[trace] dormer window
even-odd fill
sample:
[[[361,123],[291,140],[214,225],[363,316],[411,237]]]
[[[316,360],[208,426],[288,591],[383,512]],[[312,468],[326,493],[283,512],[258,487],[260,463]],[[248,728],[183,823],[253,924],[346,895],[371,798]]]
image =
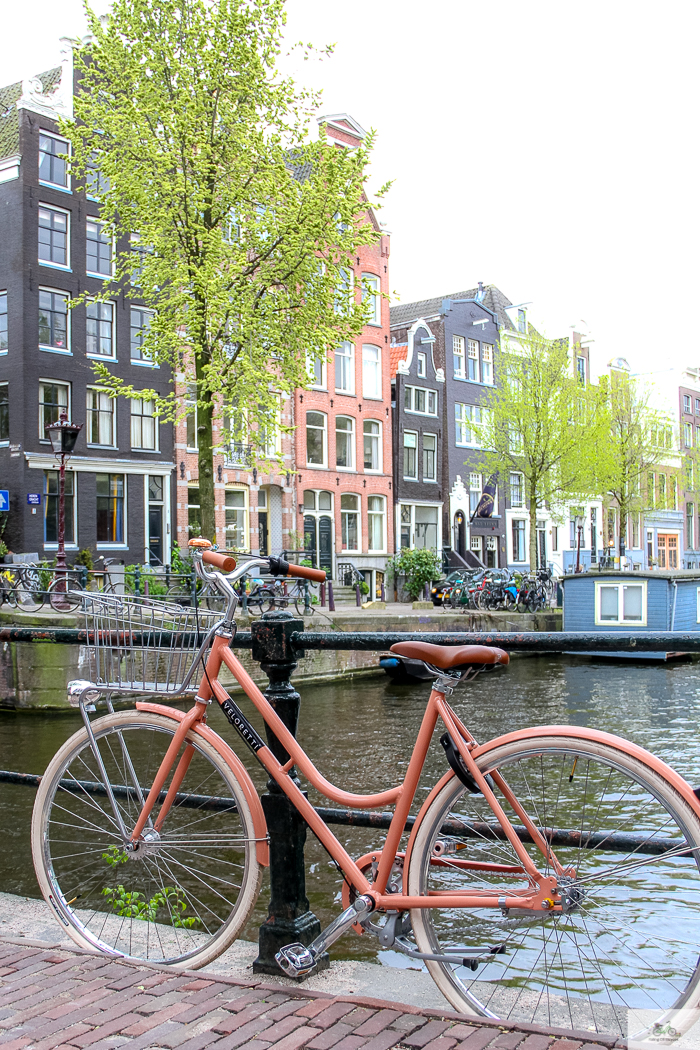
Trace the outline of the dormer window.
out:
[[[425,378],[427,373],[427,357],[426,353],[420,352],[417,355],[417,376],[420,378]]]
[[[517,324],[518,332],[526,334],[527,332],[526,312],[523,308],[518,308],[517,319]]]

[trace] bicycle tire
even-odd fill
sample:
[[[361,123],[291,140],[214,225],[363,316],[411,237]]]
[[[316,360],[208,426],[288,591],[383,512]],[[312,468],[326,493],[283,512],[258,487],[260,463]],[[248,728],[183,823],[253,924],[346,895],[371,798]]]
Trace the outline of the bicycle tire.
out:
[[[64,580],[57,576],[50,584],[48,590],[49,604],[54,611],[71,613],[76,611],[82,606],[82,589],[77,581],[70,579]]]
[[[232,806],[222,809],[172,807],[161,832],[160,844],[137,860],[127,859],[108,798],[91,788],[91,793],[72,785],[77,781],[102,783],[85,727],[66,741],[50,762],[37,793],[31,831],[34,866],[41,891],[74,942],[81,947],[144,962],[198,968],[216,959],[241,932],[257,900],[262,874],[255,852],[255,832],[250,809],[238,780],[211,744],[191,731],[186,740],[195,750],[178,797],[202,792]],[[178,725],[169,718],[132,710],[109,714],[91,723],[111,783],[128,784],[126,751],[132,759],[140,787],[145,795]],[[141,807],[132,786],[118,800],[127,828],[133,825]]]
[[[482,773],[499,770],[538,827],[566,827],[602,835],[592,849],[554,842],[554,853],[563,866],[574,871],[574,906],[569,914],[504,916],[499,909],[413,910],[410,915],[419,951],[445,954],[455,945],[502,946],[505,954],[493,954],[474,972],[446,962],[426,961],[427,968],[450,1003],[462,1012],[533,1023],[564,1024],[626,1036],[629,1009],[697,1007],[700,1002],[700,962],[696,948],[700,929],[700,818],[665,775],[644,759],[625,752],[622,740],[566,736],[553,727],[531,730],[520,739],[488,743],[476,759]],[[407,893],[425,893],[441,888],[512,892],[521,876],[490,874],[438,864],[432,850],[445,820],[479,824],[474,835],[464,839],[470,862],[521,864],[509,842],[485,832],[484,823],[494,827],[496,821],[482,794],[472,794],[453,776],[436,795],[420,824],[408,864]],[[614,831],[643,831],[645,839],[669,840],[699,848],[691,857],[642,855],[631,845],[620,853],[604,848]],[[525,846],[544,875],[553,873],[535,845]],[[636,864],[630,872],[623,870],[627,862]],[[513,812],[496,791],[509,814]]]
[[[39,573],[36,569],[26,567],[21,574],[16,591],[19,605],[24,612],[35,612],[42,608],[45,600],[45,593],[42,589]]]

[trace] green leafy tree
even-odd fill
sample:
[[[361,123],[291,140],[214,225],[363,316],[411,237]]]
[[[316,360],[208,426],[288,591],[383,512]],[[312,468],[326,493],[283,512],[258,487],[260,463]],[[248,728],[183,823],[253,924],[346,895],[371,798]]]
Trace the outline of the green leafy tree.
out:
[[[629,516],[658,505],[659,501],[649,478],[655,467],[668,461],[674,455],[675,445],[672,420],[669,415],[653,406],[653,391],[624,372],[614,372],[600,385],[606,396],[606,433],[598,454],[598,472],[602,488],[617,504],[619,516],[619,552],[621,556],[627,545],[627,524]]]
[[[423,591],[425,584],[439,578],[442,572],[440,560],[435,551],[429,548],[421,548],[419,549],[404,549],[389,562],[395,575],[403,575],[406,579],[406,589],[411,599],[415,600],[419,598]]]
[[[75,52],[81,83],[75,102],[75,121],[61,125],[71,143],[73,177],[86,177],[101,203],[101,213],[116,242],[115,278],[130,296],[156,311],[141,351],[144,359],[170,367],[182,386],[189,385],[191,404],[186,407],[174,387],[166,397],[125,382],[103,365],[94,366],[100,381],[113,395],[153,399],[161,419],[179,420],[196,407],[202,534],[214,538],[214,417],[221,409],[231,421],[231,437],[262,447],[279,421],[280,397],[310,382],[309,365],[361,330],[364,310],[350,283],[350,267],[359,246],[374,242],[379,232],[363,189],[372,135],[356,150],[339,149],[324,138],[310,141],[310,125],[319,97],[300,89],[276,70],[285,15],[283,0],[116,0],[104,22],[88,9],[92,41]],[[113,295],[113,283],[107,282],[103,295]]]
[[[481,454],[481,466],[490,474],[497,474],[504,483],[512,471],[522,473],[530,523],[529,561],[532,567],[536,564],[536,523],[539,509],[548,506],[554,510],[599,494],[598,455],[606,429],[605,391],[597,386],[583,386],[572,374],[567,344],[560,340],[549,340],[530,328],[528,333],[504,341],[499,358],[497,384],[483,408],[481,423],[474,428],[485,451]]]

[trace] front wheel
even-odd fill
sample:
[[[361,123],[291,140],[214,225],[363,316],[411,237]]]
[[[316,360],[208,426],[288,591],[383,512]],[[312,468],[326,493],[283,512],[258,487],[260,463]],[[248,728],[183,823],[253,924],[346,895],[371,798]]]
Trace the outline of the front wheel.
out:
[[[76,580],[58,575],[50,584],[48,590],[48,596],[51,608],[55,611],[72,613],[80,608],[82,601],[82,592]]]
[[[499,772],[538,828],[562,830],[551,842],[555,857],[569,874],[559,882],[568,903],[563,913],[503,912],[498,908],[413,910],[411,916],[417,948],[426,953],[482,955],[475,972],[456,962],[427,961],[426,966],[451,1005],[463,1012],[505,1020],[557,1025],[627,1037],[628,1010],[662,1011],[700,1006],[700,971],[697,946],[700,941],[700,818],[659,769],[607,742],[558,736],[555,731],[532,731],[528,737],[489,745],[477,760],[481,772]],[[506,894],[528,883],[521,871],[503,872],[503,866],[521,864],[483,796],[469,792],[455,777],[437,795],[418,830],[407,873],[407,892],[412,895],[438,892]],[[524,845],[543,876],[555,874],[549,863],[533,844]],[[515,826],[521,824],[498,788],[496,794]],[[449,845],[438,859],[433,850],[439,838]]]
[[[239,934],[255,904],[262,873],[257,861],[252,815],[239,782],[214,748],[192,731],[185,740],[192,757],[173,805],[158,836],[149,826],[137,851],[127,852],[85,729],[81,729],[64,744],[49,764],[37,794],[32,819],[32,854],[40,890],[78,946],[143,962],[196,968],[215,960]],[[93,721],[95,739],[127,831],[132,830],[141,809],[140,797],[146,795],[178,725],[166,717],[126,710]]]

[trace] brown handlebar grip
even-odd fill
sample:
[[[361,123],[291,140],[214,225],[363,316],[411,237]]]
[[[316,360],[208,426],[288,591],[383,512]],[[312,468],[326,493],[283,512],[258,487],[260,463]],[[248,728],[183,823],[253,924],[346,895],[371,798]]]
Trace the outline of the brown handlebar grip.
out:
[[[231,556],[221,553],[209,550],[203,550],[202,555],[203,561],[217,568],[226,573],[232,572],[236,567],[236,560]]]
[[[310,580],[314,582],[323,583],[326,579],[326,571],[307,566],[301,566],[290,563],[288,573],[289,575]]]

